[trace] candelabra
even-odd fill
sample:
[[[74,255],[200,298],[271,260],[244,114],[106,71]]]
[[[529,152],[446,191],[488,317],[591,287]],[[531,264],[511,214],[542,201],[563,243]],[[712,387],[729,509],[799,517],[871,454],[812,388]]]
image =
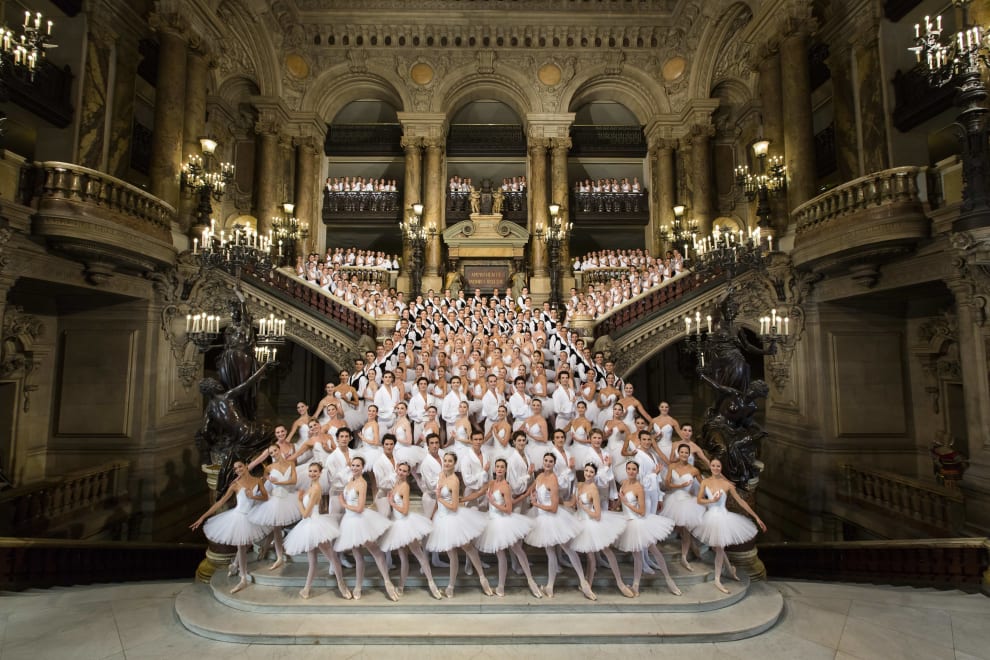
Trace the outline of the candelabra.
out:
[[[411,288],[410,301],[416,300],[421,293],[425,246],[428,238],[436,232],[432,228],[428,231],[422,221],[423,205],[418,203],[412,205],[411,212],[405,221],[400,222],[400,228],[410,247],[410,257],[409,272]]]
[[[757,200],[756,214],[758,218],[758,225],[765,231],[773,229],[771,218],[772,210],[770,206],[770,197],[786,191],[786,168],[780,156],[769,157],[768,153],[770,144],[768,140],[760,139],[751,146],[758,162],[758,170],[756,174],[750,173],[748,166],[742,165],[737,167],[735,171],[736,182],[750,202]]]
[[[925,16],[923,32],[920,24],[915,24],[915,46],[909,48],[926,69],[929,84],[936,87],[952,84],[956,87],[955,103],[961,110],[956,120],[962,144],[963,181],[962,208],[953,228],[961,231],[990,225],[990,183],[987,178],[988,132],[985,103],[988,93],[982,77],[985,68],[990,67],[990,50],[985,28],[970,25],[968,19],[968,6],[971,0],[953,0],[952,4],[961,9],[961,28],[956,33],[954,39],[942,40],[942,15],[938,15],[933,23],[930,16]]]
[[[58,46],[51,40],[54,23],[51,19],[44,22],[41,11],[34,14],[25,10],[25,18],[19,36],[6,26],[0,27],[0,103],[6,103],[9,99],[9,93],[4,79],[9,75],[15,75],[33,82],[39,63],[45,59],[45,51]],[[5,112],[0,112],[0,136],[4,133],[6,116]]]
[[[258,327],[255,340],[255,358],[260,363],[277,362],[277,349],[285,344],[285,330],[286,320],[271,314],[266,318],[258,319]]]
[[[673,206],[674,220],[671,226],[661,225],[660,236],[661,240],[676,247],[681,244],[684,249],[683,258],[688,259],[688,244],[693,242],[698,232],[699,224],[697,220],[693,218],[686,221],[684,218],[685,208],[682,204]]]
[[[552,308],[557,309],[561,308],[561,293],[560,289],[561,275],[561,253],[563,244],[566,240],[572,227],[572,223],[564,223],[560,217],[560,206],[556,204],[549,204],[550,221],[545,230],[538,230],[539,237],[546,243],[549,259],[550,291],[550,304]]]
[[[284,215],[272,217],[273,234],[278,246],[278,255],[280,263],[294,263],[296,256],[296,241],[300,238],[306,238],[308,234],[308,223],[300,220],[294,216],[295,205],[287,202],[282,205]]]
[[[200,353],[204,353],[216,344],[220,334],[221,317],[217,315],[210,315],[204,312],[197,312],[193,314],[187,314],[186,321],[186,335],[195,345]]]
[[[719,358],[727,342],[733,342],[739,337],[740,329],[736,323],[738,305],[730,290],[715,309],[707,309],[703,314],[701,309],[695,310],[693,315],[689,313],[684,317],[685,327],[684,350],[696,356],[698,373],[706,373],[714,368],[715,360]],[[755,334],[763,346],[785,345],[789,338],[789,317],[779,314],[775,307],[766,316],[759,318],[759,331]]]
[[[227,185],[233,181],[236,167],[230,162],[214,163],[214,153],[218,145],[216,141],[205,137],[200,139],[202,155],[190,155],[188,160],[182,167],[181,185],[191,192],[198,200],[196,210],[197,225],[208,225],[212,214],[212,200],[220,202],[223,198]]]
[[[252,272],[264,277],[276,266],[272,258],[273,248],[273,229],[266,235],[262,235],[250,227],[235,226],[229,234],[225,230],[221,230],[218,237],[215,228],[215,220],[211,219],[208,227],[203,229],[201,236],[202,242],[197,237],[193,242],[193,255],[198,258],[202,270],[219,267],[230,272],[237,272],[246,265]]]

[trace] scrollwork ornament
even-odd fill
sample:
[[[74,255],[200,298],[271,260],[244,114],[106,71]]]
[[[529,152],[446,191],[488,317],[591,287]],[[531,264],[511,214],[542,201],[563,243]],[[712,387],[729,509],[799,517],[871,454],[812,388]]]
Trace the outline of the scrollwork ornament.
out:
[[[44,325],[37,317],[24,313],[23,307],[13,306],[6,309],[3,320],[2,335],[0,339],[0,377],[7,378],[17,374],[22,374],[26,378],[33,370],[36,364],[33,358],[33,345],[44,335]]]

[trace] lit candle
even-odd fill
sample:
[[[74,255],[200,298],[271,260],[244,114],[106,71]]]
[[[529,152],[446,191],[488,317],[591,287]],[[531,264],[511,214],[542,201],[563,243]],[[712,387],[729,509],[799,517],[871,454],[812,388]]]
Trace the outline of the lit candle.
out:
[[[941,32],[942,26],[942,20],[941,15],[938,15],[936,21],[937,31]]]
[[[689,316],[686,316],[684,320],[685,320],[686,328],[686,335],[690,335],[690,331],[691,319]]]
[[[197,254],[198,250],[198,239],[194,239],[193,254]]]
[[[186,316],[186,333],[189,333],[192,327],[192,317],[189,313]]]
[[[919,24],[915,24],[915,39],[920,38],[920,26]]]
[[[700,312],[696,312],[695,316],[696,330],[696,334],[700,335],[701,329],[701,321]]]
[[[706,316],[707,324],[707,329],[710,334],[712,331],[712,319],[711,315]]]
[[[705,363],[704,352],[701,352],[700,355],[701,366],[704,367],[705,365]]]
[[[772,242],[772,236],[768,236],[768,251],[771,252],[773,251]]]
[[[277,348],[272,350],[272,354],[271,359],[272,362],[276,361],[277,353]]]
[[[29,23],[31,15],[30,11],[25,11],[25,17],[24,26],[26,29],[29,25]]]
[[[784,316],[783,320],[784,326],[784,336],[789,335],[789,317]]]
[[[265,335],[265,319],[263,318],[258,320],[259,326],[259,334],[261,335]]]
[[[52,31],[53,23],[50,19],[47,23],[47,33],[50,37]]]

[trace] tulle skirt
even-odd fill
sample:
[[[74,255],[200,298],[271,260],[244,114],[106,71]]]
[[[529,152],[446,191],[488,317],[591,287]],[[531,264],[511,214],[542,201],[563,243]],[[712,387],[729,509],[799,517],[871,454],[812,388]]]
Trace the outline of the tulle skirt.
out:
[[[250,545],[264,538],[270,532],[269,528],[251,522],[248,513],[236,509],[232,509],[207,519],[203,526],[203,532],[210,541],[226,545],[237,546]]]
[[[509,547],[526,537],[531,530],[534,523],[533,519],[521,514],[513,513],[507,515],[499,513],[495,515],[489,515],[484,531],[474,542],[477,549],[482,552],[489,553],[494,553]]]
[[[363,545],[368,542],[377,540],[390,527],[390,520],[373,509],[366,508],[360,513],[348,510],[344,514],[340,523],[340,534],[334,545],[334,549],[339,552],[349,550]]]
[[[403,462],[409,464],[411,471],[418,467],[427,454],[427,450],[423,447],[416,445],[408,445],[397,443],[394,449],[394,453],[397,465]]]
[[[674,527],[674,521],[664,516],[655,514],[642,517],[627,519],[625,528],[613,545],[618,549],[625,552],[638,552],[664,539],[669,536]]]
[[[282,527],[290,525],[300,520],[301,516],[296,495],[282,487],[276,487],[275,491],[270,495],[269,499],[255,506],[248,515],[249,520],[257,525],[268,527]]]
[[[341,531],[328,514],[316,514],[301,520],[286,536],[283,542],[286,553],[293,555],[302,554],[317,547],[321,544],[336,539]]]
[[[661,514],[674,521],[676,525],[692,529],[700,524],[706,508],[698,503],[695,498],[683,489],[679,489],[669,493],[665,496]]]
[[[524,539],[527,544],[536,547],[549,547],[555,545],[567,543],[579,534],[581,530],[581,523],[574,514],[564,508],[558,508],[556,513],[550,513],[534,507],[528,514],[533,520],[533,527]]]
[[[611,546],[622,533],[626,526],[626,518],[619,513],[608,511],[602,511],[600,520],[579,518],[581,525],[581,531],[571,542],[571,549],[581,553],[596,552],[606,547]]]
[[[362,457],[365,462],[363,473],[368,473],[372,471],[374,464],[379,457],[383,455],[382,446],[363,443],[360,447],[352,451],[352,455],[357,455]]]
[[[442,552],[463,546],[479,537],[484,531],[487,521],[485,514],[477,510],[461,506],[454,512],[439,509],[433,519],[433,529],[423,546],[430,551]],[[438,503],[438,507],[443,507],[443,503]]]
[[[401,548],[416,540],[423,539],[431,533],[433,526],[429,519],[417,513],[409,512],[406,516],[394,519],[389,527],[379,540],[378,544],[383,551],[389,551]]]
[[[710,508],[705,512],[699,525],[692,529],[692,534],[703,543],[712,547],[724,547],[736,545],[749,541],[757,535],[757,527],[748,517],[728,511],[722,506]]]

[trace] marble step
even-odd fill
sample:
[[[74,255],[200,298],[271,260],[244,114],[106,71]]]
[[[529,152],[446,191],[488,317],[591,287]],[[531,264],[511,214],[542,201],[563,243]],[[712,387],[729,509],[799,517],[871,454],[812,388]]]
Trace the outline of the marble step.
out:
[[[280,611],[238,611],[219,601],[209,585],[191,584],[179,593],[174,606],[179,620],[191,632],[213,640],[255,644],[481,644],[598,643],[602,644],[716,642],[750,638],[772,627],[783,613],[783,598],[773,585],[763,582],[742,587],[732,582],[729,587],[743,591],[745,598],[714,611],[666,611],[657,608],[677,597],[653,589],[640,595],[635,605],[653,605],[634,611],[622,608],[631,601],[616,593],[600,594],[599,600],[593,603],[571,588],[560,588],[553,599],[538,599],[516,588],[500,599],[485,597],[475,584],[466,581],[452,600],[435,601],[425,590],[407,591],[398,603],[389,603],[380,589],[365,593],[360,601],[344,601],[328,590],[305,602],[286,590],[252,586],[237,595],[254,591],[274,603],[285,601]],[[710,585],[694,585],[680,599],[697,600],[698,606],[716,590]],[[345,607],[314,611],[296,610],[293,603],[319,604],[318,599],[346,603]],[[413,610],[426,616],[411,616]]]

